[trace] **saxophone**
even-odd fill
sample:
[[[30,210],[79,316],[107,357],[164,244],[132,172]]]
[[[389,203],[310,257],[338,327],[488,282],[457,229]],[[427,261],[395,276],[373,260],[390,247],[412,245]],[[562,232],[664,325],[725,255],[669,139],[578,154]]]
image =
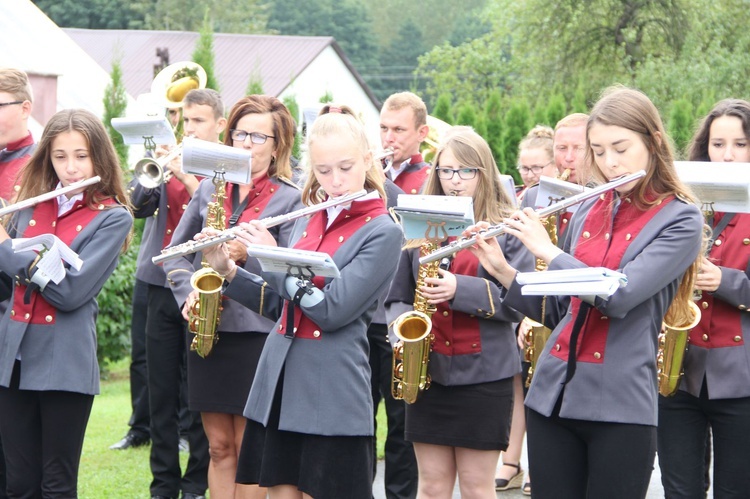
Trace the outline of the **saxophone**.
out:
[[[684,373],[683,368],[684,355],[687,348],[690,331],[700,322],[701,314],[699,307],[692,301],[688,301],[689,315],[685,318],[669,320],[666,316],[663,324],[662,331],[659,335],[658,340],[657,367],[659,394],[666,397],[672,396],[677,393],[680,381]],[[677,324],[669,324],[668,320]]]
[[[421,287],[425,285],[425,279],[431,277],[438,277],[439,261],[420,265],[418,271],[413,310],[401,314],[393,323],[393,330],[399,341],[395,345],[393,351],[391,392],[394,399],[403,400],[410,404],[415,403],[421,392],[428,389],[430,385],[430,377],[428,373],[429,356],[435,335],[431,333],[432,325],[431,316],[436,310],[435,305],[430,305],[420,291]],[[438,249],[438,244],[429,240],[420,246],[420,257]]]
[[[525,339],[527,346],[524,352],[524,360],[530,364],[525,383],[527,389],[530,385],[533,374],[544,346],[552,333],[551,329],[525,316],[523,321],[529,326],[525,334]],[[557,226],[557,215],[553,214],[543,220],[543,223],[552,243],[557,245],[558,241]],[[536,259],[535,271],[544,271],[548,268],[545,261],[541,259]],[[571,172],[570,169],[565,169],[559,177],[560,180],[567,181]],[[543,321],[545,314],[546,296],[542,301],[542,308],[541,315]]]
[[[191,285],[199,294],[199,298],[189,310],[189,331],[195,335],[190,348],[203,358],[207,357],[211,352],[214,345],[218,340],[218,335],[216,331],[220,322],[220,315],[223,308],[221,303],[222,299],[221,290],[224,278],[211,268],[204,257],[202,264],[202,268],[194,273],[191,279]],[[222,230],[226,229],[226,220],[224,206],[226,195],[226,182],[221,172],[213,180],[215,191],[212,202],[208,202],[207,211],[206,227]]]

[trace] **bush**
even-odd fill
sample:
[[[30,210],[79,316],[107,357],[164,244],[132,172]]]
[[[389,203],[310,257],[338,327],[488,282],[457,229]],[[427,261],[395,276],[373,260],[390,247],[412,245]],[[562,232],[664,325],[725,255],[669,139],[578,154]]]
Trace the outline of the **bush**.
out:
[[[135,229],[132,244],[125,253],[121,254],[117,266],[97,297],[100,308],[96,326],[98,343],[97,356],[100,366],[105,366],[109,362],[115,362],[129,355],[131,341],[130,334],[130,327],[132,311],[132,295],[141,230]]]

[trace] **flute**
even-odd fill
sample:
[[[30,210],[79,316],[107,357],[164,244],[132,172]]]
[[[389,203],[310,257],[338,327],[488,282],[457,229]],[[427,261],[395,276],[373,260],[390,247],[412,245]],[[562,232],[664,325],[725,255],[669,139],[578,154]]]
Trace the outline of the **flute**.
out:
[[[237,237],[235,233],[240,230],[239,226],[224,230],[213,236],[208,237],[198,241],[193,240],[171,247],[166,248],[162,250],[161,254],[153,257],[152,262],[157,265],[167,261],[200,251],[207,248],[235,239]],[[349,203],[367,194],[367,190],[361,190],[356,192],[335,198],[285,214],[264,218],[259,220],[267,229],[317,212],[327,208]]]
[[[539,217],[546,217],[566,209],[571,206],[596,197],[606,192],[644,177],[646,173],[645,169],[640,171],[617,178],[591,189],[562,200],[547,207],[536,210]],[[475,243],[475,235],[480,234],[483,238],[496,237],[504,233],[508,225],[504,223],[500,223],[472,235],[471,237],[461,238],[439,249],[420,258],[418,262],[422,265],[450,256],[463,249],[470,247]]]
[[[95,176],[46,193],[12,204],[0,209],[0,217],[55,198],[61,195],[66,194],[84,187],[95,184],[101,181],[100,176]]]

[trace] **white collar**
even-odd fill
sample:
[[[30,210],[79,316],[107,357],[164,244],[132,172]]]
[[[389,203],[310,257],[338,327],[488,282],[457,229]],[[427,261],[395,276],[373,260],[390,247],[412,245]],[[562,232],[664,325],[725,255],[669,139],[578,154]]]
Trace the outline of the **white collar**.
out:
[[[338,216],[344,209],[348,210],[351,206],[351,203],[326,208],[328,219],[327,228],[335,221]],[[376,199],[379,198],[379,194],[377,190],[373,190],[365,195],[353,201],[354,202]]]
[[[83,200],[84,194],[81,192],[69,198],[64,194],[57,196],[58,206],[58,217],[59,217],[71,210],[76,202],[79,200]],[[56,189],[60,189],[62,186],[61,182],[58,182]]]

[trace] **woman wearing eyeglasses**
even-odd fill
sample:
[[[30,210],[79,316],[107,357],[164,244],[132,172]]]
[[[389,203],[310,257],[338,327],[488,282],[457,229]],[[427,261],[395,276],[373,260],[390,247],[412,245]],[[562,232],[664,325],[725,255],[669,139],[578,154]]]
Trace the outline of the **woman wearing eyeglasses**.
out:
[[[265,497],[265,491],[255,486],[235,484],[236,466],[246,419],[242,414],[263,345],[274,321],[230,299],[224,299],[218,330],[219,340],[208,357],[202,359],[194,352],[188,352],[189,409],[200,412],[210,448],[210,461],[208,477],[210,495],[214,498]],[[233,106],[228,119],[228,132],[224,139],[225,145],[252,150],[251,183],[247,185],[227,183],[225,209],[227,228],[243,222],[285,214],[301,207],[300,190],[292,183],[290,159],[294,136],[293,120],[288,110],[278,99],[268,96],[252,95],[243,98]],[[206,225],[207,206],[213,199],[215,185],[209,180],[200,184],[175,231],[172,246],[188,241]],[[197,297],[190,283],[192,273],[200,267],[201,257],[199,253],[164,263],[177,304],[183,305],[183,317],[187,318],[187,311]],[[256,259],[247,257],[245,246],[233,240],[228,245],[231,259],[255,275],[262,271]],[[293,221],[268,229],[279,246],[287,246]]]
[[[521,371],[512,322],[519,322],[523,316],[502,305],[502,290],[469,252],[459,252],[446,270],[439,270],[439,278],[427,278],[420,292],[438,309],[432,316],[432,331],[435,336],[429,367],[432,384],[415,403],[406,406],[406,440],[413,442],[419,470],[418,497],[449,497],[458,474],[461,496],[466,498],[495,497],[495,468],[501,451],[507,449],[513,402],[512,378]],[[469,196],[473,198],[475,219],[499,223],[512,206],[496,175],[497,168],[487,143],[469,127],[453,127],[436,154],[435,162],[424,187],[423,194]],[[403,252],[386,303],[388,322],[413,308],[417,276],[420,240],[411,240]],[[531,256],[515,239],[502,236],[497,240],[514,262],[526,269],[534,268]]]
[[[519,204],[523,199],[524,195],[527,191],[528,187],[537,184],[542,176],[556,176],[553,145],[554,139],[554,130],[548,126],[544,125],[537,125],[526,135],[519,145],[518,165],[517,168],[521,176],[523,182],[523,186],[517,194]]]

